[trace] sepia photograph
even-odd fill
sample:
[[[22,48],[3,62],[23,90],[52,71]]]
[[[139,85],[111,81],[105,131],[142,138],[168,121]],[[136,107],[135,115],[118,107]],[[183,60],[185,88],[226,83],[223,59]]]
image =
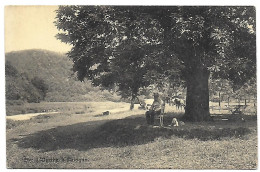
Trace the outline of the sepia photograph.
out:
[[[4,35],[5,97],[6,169],[164,169],[187,170],[254,170],[258,168],[257,105],[256,58],[256,6],[241,6],[155,5],[5,5],[4,10]]]

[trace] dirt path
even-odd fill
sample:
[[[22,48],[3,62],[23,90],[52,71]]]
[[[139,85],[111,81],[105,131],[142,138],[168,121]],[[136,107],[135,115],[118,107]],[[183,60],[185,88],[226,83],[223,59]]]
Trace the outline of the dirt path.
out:
[[[15,120],[15,121],[28,120],[39,115],[50,115],[60,113],[58,112],[44,112],[42,113],[35,113],[21,114],[10,116],[6,116],[6,119]]]
[[[6,119],[11,120],[18,121],[29,120],[37,116],[42,115],[51,115],[61,113],[63,112],[43,112],[41,113],[33,113],[21,114],[9,116],[6,116]],[[111,115],[112,114],[113,114],[121,112],[125,112],[129,111],[129,107],[130,106],[126,105],[125,106],[117,108],[118,107],[114,108],[101,108],[94,111],[96,112],[92,113],[94,116],[97,115],[103,115],[101,114],[105,111],[109,111]],[[136,107],[135,109],[137,109],[137,104]]]
[[[64,124],[68,125],[69,124],[81,122],[86,121],[110,120],[119,119],[126,118],[124,117],[130,116],[137,113],[141,114],[145,114],[145,110],[138,110],[139,104],[135,104],[133,111],[129,111],[129,104],[125,103],[124,104],[120,104],[117,106],[99,106],[99,108],[94,108],[96,109],[92,112],[86,112],[82,114],[73,114],[73,113],[69,116],[62,120],[57,120],[56,122],[61,125]],[[40,115],[48,115],[63,114],[67,112],[43,112],[41,113],[31,113],[14,115],[10,116],[6,116],[7,121],[8,120],[19,121],[24,121],[32,119]],[[184,109],[178,109],[177,110],[175,106],[172,106],[166,105],[165,111],[166,113],[171,111],[174,112],[184,112]],[[111,115],[102,115],[104,111],[109,111]],[[60,119],[59,117],[55,117],[55,118]]]

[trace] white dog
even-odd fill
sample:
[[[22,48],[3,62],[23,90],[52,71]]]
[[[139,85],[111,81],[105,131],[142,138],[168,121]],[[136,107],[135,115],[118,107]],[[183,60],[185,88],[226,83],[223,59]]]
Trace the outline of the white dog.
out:
[[[179,124],[176,118],[173,118],[172,121],[171,126],[179,126]]]

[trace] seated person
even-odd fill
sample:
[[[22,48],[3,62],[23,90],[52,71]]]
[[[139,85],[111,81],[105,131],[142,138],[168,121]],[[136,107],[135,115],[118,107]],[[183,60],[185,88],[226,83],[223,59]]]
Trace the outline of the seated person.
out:
[[[160,115],[161,113],[161,100],[159,99],[159,95],[160,94],[156,93],[154,95],[154,100],[152,105],[149,110],[149,111],[146,112],[146,116],[147,124],[152,125],[154,124],[154,119],[155,115]]]

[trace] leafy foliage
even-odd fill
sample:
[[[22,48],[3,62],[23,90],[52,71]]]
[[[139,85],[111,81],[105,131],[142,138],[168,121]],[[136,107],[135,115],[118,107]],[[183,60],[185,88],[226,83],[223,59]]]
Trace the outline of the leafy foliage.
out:
[[[43,101],[46,96],[46,94],[48,90],[48,86],[43,79],[39,78],[40,77],[35,76],[31,81],[34,86],[40,91],[43,97],[42,96]]]
[[[5,76],[7,76],[14,77],[18,75],[18,73],[17,69],[13,66],[12,65],[10,62],[11,61],[6,61],[5,66]]]
[[[42,88],[39,87],[39,85],[35,86],[35,78],[34,80],[30,80],[27,74],[23,73],[19,73],[15,67],[11,65],[11,64],[8,60],[6,63],[6,99],[9,100],[19,100],[31,102],[39,102],[45,98],[47,89],[43,92]],[[41,78],[37,79],[43,83],[45,83],[44,82]],[[45,84],[41,86],[47,87],[47,85]]]
[[[83,80],[86,78],[92,80],[94,85],[102,86],[110,89],[115,83],[123,97],[136,96],[140,88],[146,87],[152,83],[159,83],[166,78],[165,70],[161,67],[163,63],[176,64],[177,58],[173,61],[165,57],[161,42],[163,34],[158,21],[149,17],[149,14],[144,14],[139,16],[134,13],[138,11],[139,7],[130,9],[123,7],[83,6],[61,6],[57,13],[57,19],[56,23],[57,27],[65,32],[57,35],[58,38],[73,45],[72,49],[67,55],[73,60],[74,64],[73,70],[77,73],[78,79]],[[168,72],[173,69],[171,64],[171,68]]]
[[[186,111],[191,114],[192,110],[195,115],[204,114],[209,117],[208,98],[208,80],[211,71],[213,79],[219,78],[228,79],[234,83],[231,85],[240,87],[250,79],[255,77],[256,64],[255,35],[255,7],[229,7],[189,6],[161,7],[149,6],[145,7],[139,6],[60,6],[57,13],[56,27],[64,32],[59,34],[58,33],[57,38],[64,42],[71,44],[73,48],[67,55],[73,60],[74,66],[73,70],[77,73],[78,79],[83,80],[86,78],[91,80],[93,84],[105,87],[117,86],[123,97],[132,96],[133,99],[141,88],[154,84],[163,88],[172,83],[184,81],[187,86],[187,106]],[[198,117],[193,120],[203,120],[203,118]],[[193,111],[196,106],[196,112]]]
[[[118,82],[121,91],[125,89],[130,90],[123,84],[126,83],[132,88],[131,83],[140,84],[138,87],[146,86],[150,84],[150,80],[146,82],[145,78],[158,79],[158,74],[167,77],[173,74],[168,70],[175,69],[175,73],[182,69],[180,64],[186,66],[183,73],[187,75],[193,71],[194,66],[200,66],[215,72],[214,77],[222,77],[233,81],[236,85],[245,83],[255,72],[255,11],[253,7],[140,7],[95,6],[61,6],[57,12],[57,17],[56,26],[65,32],[57,35],[59,39],[72,45],[72,50],[68,54],[74,63],[74,70],[77,74],[80,80],[84,80],[85,77],[91,79],[95,85],[108,86]],[[118,74],[122,75],[121,80]]]

